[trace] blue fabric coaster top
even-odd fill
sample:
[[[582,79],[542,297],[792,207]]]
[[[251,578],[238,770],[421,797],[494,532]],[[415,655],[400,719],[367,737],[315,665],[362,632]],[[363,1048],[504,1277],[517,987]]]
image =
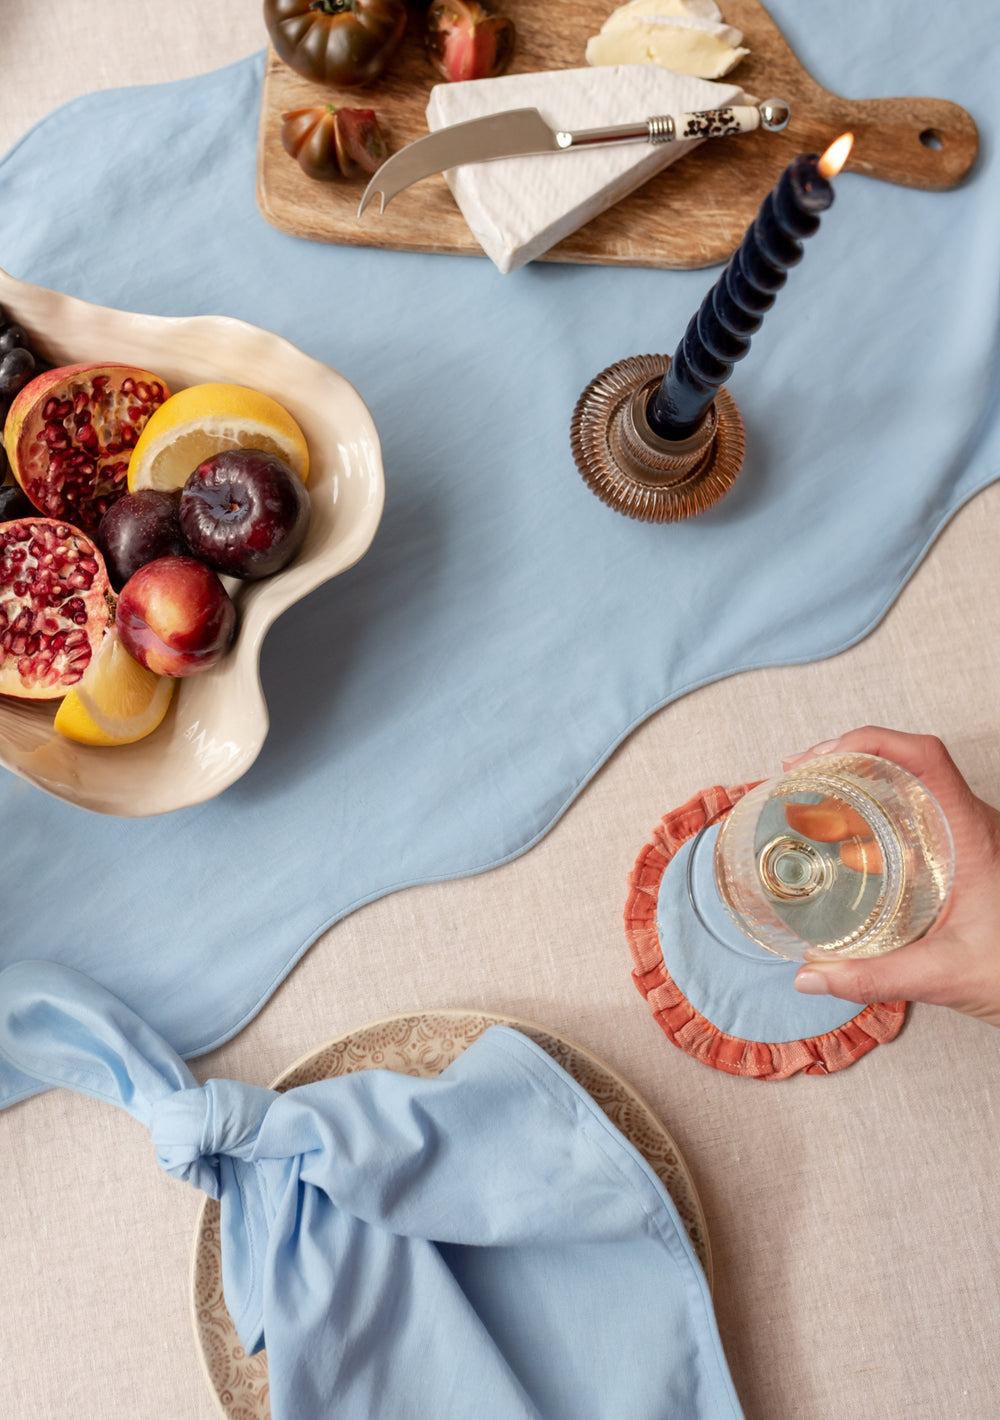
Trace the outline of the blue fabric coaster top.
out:
[[[746,1040],[768,1042],[796,1041],[833,1031],[858,1015],[864,1006],[828,996],[808,996],[796,992],[792,983],[800,965],[773,955],[740,933],[723,908],[712,874],[712,853],[721,825],[714,825],[681,847],[664,872],[657,904],[657,925],[665,966],[674,982],[695,1009],[721,1032]],[[692,862],[690,887],[704,922],[693,909],[688,889],[688,862]]]

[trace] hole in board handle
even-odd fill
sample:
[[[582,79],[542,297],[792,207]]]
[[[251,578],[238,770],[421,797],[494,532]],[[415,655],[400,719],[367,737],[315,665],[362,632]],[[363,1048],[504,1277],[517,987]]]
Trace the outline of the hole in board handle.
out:
[[[931,150],[938,151],[942,150],[944,145],[941,134],[936,130],[932,128],[927,128],[920,133],[919,138],[920,143],[926,148]]]

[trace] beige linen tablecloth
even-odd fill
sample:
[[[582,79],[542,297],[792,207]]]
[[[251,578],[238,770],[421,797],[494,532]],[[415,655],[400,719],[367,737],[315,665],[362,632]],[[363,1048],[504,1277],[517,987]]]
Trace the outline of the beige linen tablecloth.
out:
[[[1000,686],[994,620],[1000,597],[1000,487],[992,487],[957,517],[881,628],[854,650],[819,665],[746,674],[691,694],[637,730],[548,837],[519,861],[478,878],[402,892],[357,912],[320,939],[255,1022],[225,1048],[194,1063],[195,1072],[263,1083],[325,1039],[394,1011],[468,1006],[530,1019],[576,1040],[627,1078],[665,1120],[694,1173],[709,1222],[719,1322],[738,1391],[750,1420],[824,1420],[860,1416],[984,1420],[999,1414],[1000,1212],[998,1189],[1000,1033],[937,1008],[915,1007],[901,1037],[840,1075],[764,1085],[711,1072],[668,1045],[632,985],[622,927],[626,872],[660,814],[706,784],[737,782],[776,771],[782,756],[866,721],[941,733],[979,794],[1000,803]],[[0,1416],[14,1420],[208,1420],[217,1412],[200,1370],[191,1326],[188,1275],[198,1195],[158,1172],[146,1133],[124,1114],[57,1091],[0,1114],[0,1262],[4,1287],[0,1348]],[[58,6],[0,1],[0,149],[54,106],[89,89],[170,79],[216,68],[262,47],[265,37],[256,0],[65,0]]]

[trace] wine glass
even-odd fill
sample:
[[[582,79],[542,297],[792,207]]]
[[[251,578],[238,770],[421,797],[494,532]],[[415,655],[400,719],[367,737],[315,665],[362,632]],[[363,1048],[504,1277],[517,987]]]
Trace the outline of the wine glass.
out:
[[[918,779],[894,763],[870,754],[847,753],[816,758],[754,788],[736,803],[720,829],[702,829],[688,859],[687,884],[691,904],[705,929],[722,941],[710,923],[719,903],[743,936],[777,956],[801,962],[807,949],[817,949],[832,959],[881,955],[923,936],[938,918],[949,894],[953,873],[953,847],[949,826],[936,800]],[[706,850],[715,834],[711,879],[696,871],[698,853]],[[701,895],[714,889],[719,902],[706,901]]]

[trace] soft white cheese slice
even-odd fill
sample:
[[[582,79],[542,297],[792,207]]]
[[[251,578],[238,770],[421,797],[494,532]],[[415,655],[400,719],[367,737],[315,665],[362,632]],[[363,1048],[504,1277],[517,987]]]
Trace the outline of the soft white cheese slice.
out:
[[[614,65],[628,63],[657,63],[676,72],[716,79],[728,73],[749,51],[742,47],[742,31],[721,22],[722,16],[713,0],[630,0],[611,13],[598,34],[587,41],[586,56],[588,63],[595,65]]]
[[[644,142],[467,164],[444,174],[472,233],[501,272],[508,273],[539,256],[698,145],[699,139],[650,145]],[[437,85],[431,91],[426,117],[431,131],[491,113],[523,107],[536,107],[553,129],[574,131],[639,121],[652,116],[710,109],[741,102],[741,89],[670,72],[653,64],[520,74]]]
[[[653,21],[635,24],[628,28],[598,34],[587,41],[585,56],[588,63],[594,66],[633,64],[654,64],[680,73],[718,78],[728,74],[750,51],[729,42],[725,36],[702,29]],[[720,26],[721,31],[730,27]]]
[[[723,23],[707,22],[694,17],[656,14],[648,14],[637,18],[620,11],[614,12],[599,34],[605,36],[626,32],[633,32],[664,27],[677,28],[706,36],[711,40],[717,40],[721,46],[731,48],[740,47],[743,37],[742,31]],[[693,34],[684,37],[670,36],[673,41],[681,43],[693,43]]]

